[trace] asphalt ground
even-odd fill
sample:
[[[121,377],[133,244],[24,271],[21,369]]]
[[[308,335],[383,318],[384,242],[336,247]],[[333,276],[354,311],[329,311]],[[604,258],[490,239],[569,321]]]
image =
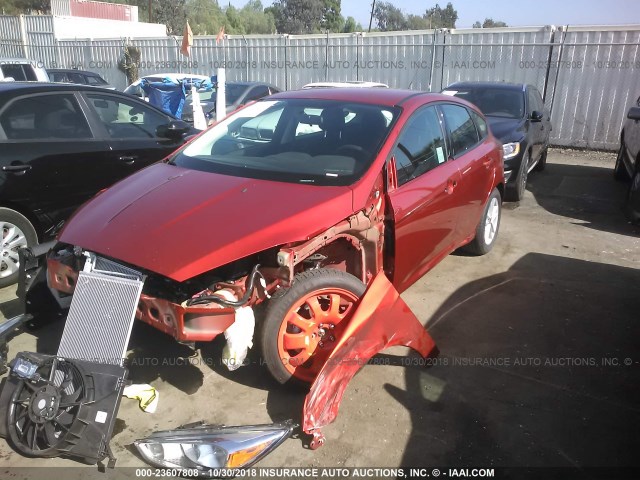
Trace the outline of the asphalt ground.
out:
[[[337,420],[323,430],[328,442],[318,450],[309,450],[307,437],[296,435],[260,462],[259,467],[376,467],[513,468],[509,478],[518,478],[525,468],[534,468],[539,478],[552,478],[555,466],[576,468],[580,478],[593,478],[594,466],[606,471],[622,467],[640,468],[640,228],[627,223],[622,208],[627,186],[613,180],[614,155],[605,153],[551,150],[546,171],[531,173],[525,199],[517,204],[505,204],[497,245],[489,255],[475,258],[454,252],[402,295],[437,342],[441,355],[427,365],[404,348],[393,348],[380,355],[356,375],[346,391]],[[197,353],[147,325],[136,322],[130,344],[130,378],[135,383],[152,383],[161,394],[156,414],[143,413],[134,400],[123,399],[111,444],[118,461],[116,470],[98,474],[97,468],[62,459],[31,459],[22,457],[0,439],[0,477],[5,478],[130,478],[148,465],[136,454],[131,442],[153,432],[200,420],[225,425],[262,424],[291,418],[300,422],[304,394],[281,387],[271,380],[255,351],[252,364],[230,373],[220,361],[223,341],[197,345]],[[23,350],[55,353],[64,322],[19,334],[11,341],[9,358]],[[20,312],[14,287],[0,291],[0,310],[6,319]]]

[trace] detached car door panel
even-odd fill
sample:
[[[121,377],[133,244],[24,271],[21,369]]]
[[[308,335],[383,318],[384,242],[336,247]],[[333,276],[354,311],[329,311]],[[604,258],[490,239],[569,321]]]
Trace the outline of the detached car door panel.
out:
[[[399,292],[403,291],[428,270],[443,256],[448,254],[455,241],[456,223],[457,195],[456,188],[460,181],[460,173],[455,162],[446,160],[448,157],[440,115],[433,105],[419,110],[407,121],[393,150],[393,156],[396,166],[398,187],[388,193],[388,197],[395,226],[394,232],[395,256],[393,268],[393,284]]]

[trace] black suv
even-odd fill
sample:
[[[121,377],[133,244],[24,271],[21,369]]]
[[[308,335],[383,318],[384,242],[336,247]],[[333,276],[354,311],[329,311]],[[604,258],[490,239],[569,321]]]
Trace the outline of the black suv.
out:
[[[640,96],[629,110],[621,131],[620,142],[620,147],[618,152],[614,169],[614,175],[617,180],[630,181],[627,198],[627,212],[633,221],[637,222],[640,221]]]
[[[459,82],[448,86],[442,93],[462,98],[476,105],[485,114],[493,135],[503,143],[503,152],[506,186],[505,199],[511,201],[520,201],[525,193],[528,174],[534,169],[541,171],[545,168],[551,128],[549,111],[545,107],[541,95],[535,86],[500,82]]]
[[[0,84],[0,224],[2,235],[2,245],[0,251],[0,288],[15,283],[18,273],[18,249],[52,237],[67,217],[80,205],[101,190],[136,171],[163,158],[183,144],[185,136],[198,132],[191,127],[143,101],[122,93],[89,86],[47,83],[7,82]]]

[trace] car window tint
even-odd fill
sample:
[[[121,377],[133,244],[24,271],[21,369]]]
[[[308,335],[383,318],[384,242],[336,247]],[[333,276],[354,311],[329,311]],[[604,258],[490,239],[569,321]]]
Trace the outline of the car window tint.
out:
[[[155,137],[158,126],[165,125],[170,121],[167,117],[147,106],[133,100],[127,100],[114,96],[99,94],[87,94],[90,103],[95,110],[99,118],[106,128],[111,138],[151,138]]]
[[[72,83],[79,84],[84,84],[86,83],[85,78],[85,76],[77,73],[68,72],[70,73],[67,74],[69,79]]]
[[[4,77],[12,77],[16,81],[36,81],[37,77],[34,70],[32,66],[27,64],[17,64],[8,63],[0,66]]]
[[[87,84],[92,85],[103,85],[108,83],[102,79],[102,78],[94,76],[85,76]]]
[[[474,124],[466,108],[458,105],[445,104],[441,106],[448,129],[451,135],[453,155],[458,156],[471,148],[479,142],[479,138]]]
[[[245,103],[262,98],[269,95],[269,91],[268,87],[264,86],[255,86],[247,96],[245,99]]]
[[[65,73],[61,73],[55,72],[57,73],[49,73],[50,78],[52,82],[68,82],[68,80]]]
[[[446,155],[444,138],[438,115],[435,107],[427,107],[414,114],[403,130],[394,149],[393,154],[395,158],[398,178],[398,186],[433,169],[446,161]]]
[[[483,139],[487,137],[488,133],[488,127],[486,121],[479,115],[474,111],[470,110],[471,115],[476,125],[480,138]]]
[[[73,95],[69,94],[58,94],[54,95],[39,95],[16,100],[0,114],[0,121],[8,139],[16,140],[29,139],[79,139],[92,137],[89,126],[80,108]]]

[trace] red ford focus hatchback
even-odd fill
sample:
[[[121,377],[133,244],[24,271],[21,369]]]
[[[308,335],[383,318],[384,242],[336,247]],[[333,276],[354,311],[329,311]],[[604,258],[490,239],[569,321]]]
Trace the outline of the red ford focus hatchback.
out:
[[[47,283],[61,307],[65,307],[86,257],[104,258],[144,273],[146,280],[135,316],[183,342],[207,341],[241,323],[250,347],[254,327],[259,330],[262,352],[271,373],[278,381],[312,381],[338,341],[368,284],[381,271],[401,293],[452,251],[463,246],[475,254],[485,254],[494,246],[499,226],[504,185],[502,147],[491,134],[481,113],[471,104],[451,96],[385,89],[317,89],[281,93],[245,107],[207,130],[163,162],[151,166],[118,183],[81,208],[66,225],[47,261]],[[258,318],[253,316],[253,307],[263,302],[266,307]]]

